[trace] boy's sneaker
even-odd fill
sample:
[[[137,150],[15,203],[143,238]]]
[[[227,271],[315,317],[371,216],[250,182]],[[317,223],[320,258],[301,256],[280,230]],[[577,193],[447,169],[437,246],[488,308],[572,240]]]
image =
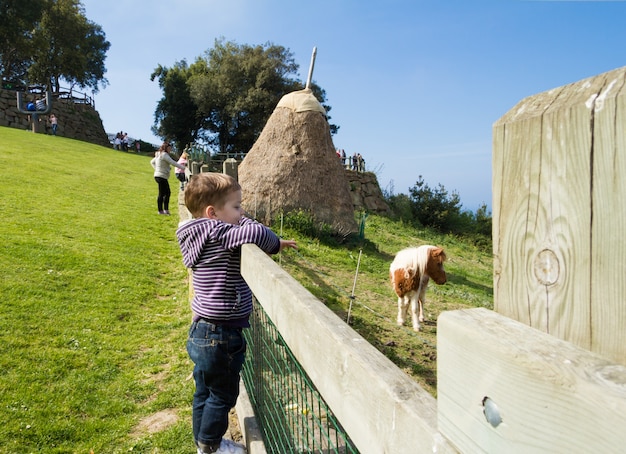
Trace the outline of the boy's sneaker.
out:
[[[231,440],[223,438],[220,443],[219,447],[215,448],[216,447],[207,446],[208,450],[203,451],[201,448],[198,448],[198,454],[246,454],[246,450],[244,446],[237,443]]]

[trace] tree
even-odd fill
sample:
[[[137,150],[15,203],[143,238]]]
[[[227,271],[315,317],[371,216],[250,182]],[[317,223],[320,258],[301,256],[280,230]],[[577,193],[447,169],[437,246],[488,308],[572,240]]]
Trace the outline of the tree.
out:
[[[28,70],[28,77],[33,82],[52,87],[56,93],[60,90],[60,81],[64,80],[72,85],[77,85],[83,89],[88,87],[97,93],[100,84],[105,85],[109,82],[103,77],[106,70],[104,63],[110,44],[107,40],[101,26],[90,21],[84,16],[84,9],[79,0],[47,0],[39,25],[33,33],[34,50],[33,61]]]
[[[491,214],[488,210],[487,204],[483,203],[477,210],[475,214],[474,219],[476,227],[476,233],[490,237],[492,233],[492,218]]]
[[[197,139],[202,126],[202,122],[197,115],[197,106],[191,98],[188,85],[189,71],[188,64],[184,60],[176,63],[172,68],[167,68],[160,65],[155,69],[151,76],[152,81],[158,79],[159,86],[163,91],[163,97],[157,104],[155,112],[155,125],[151,128],[157,136],[170,139],[181,148],[193,142]]]
[[[441,231],[453,231],[461,220],[461,206],[459,194],[454,191],[450,195],[443,185],[439,184],[437,188],[433,189],[428,186],[420,175],[414,187],[409,189],[409,194],[413,203],[415,215],[422,225],[429,226]]]
[[[402,193],[398,194],[393,194],[391,193],[387,195],[383,194],[391,212],[392,217],[406,223],[414,223],[415,219],[413,202],[411,200],[408,195]]]
[[[11,82],[19,84],[25,84],[28,67],[32,64],[33,44],[33,32],[40,20],[47,0],[2,0],[0,4],[0,75],[3,82]]]
[[[281,97],[290,92],[304,88],[303,84],[295,78],[298,68],[289,49],[269,43],[263,46],[240,45],[218,39],[213,47],[186,69],[180,67],[180,79],[168,76],[170,69],[159,66],[153,74],[153,80],[157,76],[164,95],[157,107],[154,130],[162,137],[173,137],[182,136],[180,129],[185,121],[192,136],[203,141],[215,151],[224,154],[246,153],[255,142]],[[189,96],[196,107],[195,116],[187,115],[190,104],[180,83],[186,76]],[[325,91],[313,83],[311,89],[319,100],[325,102]],[[182,114],[186,117],[180,121],[174,121],[171,117]],[[336,132],[338,127],[331,124],[331,131]],[[173,97],[171,93],[179,93],[181,97]],[[324,106],[329,113],[330,107]]]

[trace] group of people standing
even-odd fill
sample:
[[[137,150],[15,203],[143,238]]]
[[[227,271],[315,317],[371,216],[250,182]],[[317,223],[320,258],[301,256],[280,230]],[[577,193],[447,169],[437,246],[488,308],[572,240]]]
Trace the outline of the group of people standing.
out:
[[[336,149],[337,156],[341,159],[342,166],[348,170],[351,170],[359,172],[365,172],[365,161],[360,153],[354,153],[351,157],[347,156],[344,149]]]
[[[124,151],[128,151],[129,147],[129,141],[128,134],[125,132],[121,132],[121,131],[116,134],[116,136],[114,140],[114,149],[117,150]]]

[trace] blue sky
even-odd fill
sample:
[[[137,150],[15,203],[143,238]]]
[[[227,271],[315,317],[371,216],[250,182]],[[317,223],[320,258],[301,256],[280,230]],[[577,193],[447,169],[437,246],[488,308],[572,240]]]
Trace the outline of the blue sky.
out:
[[[380,188],[406,194],[420,176],[433,188],[440,184],[459,194],[464,208],[474,211],[483,203],[491,207],[491,179],[492,125],[521,99],[626,65],[626,2],[622,1],[414,0],[322,0],[315,2],[295,2],[291,0],[135,0],[123,1],[82,0],[87,18],[102,26],[111,45],[106,61],[108,86],[95,95],[96,105],[107,132],[126,131],[133,137],[156,143],[160,142],[151,132],[156,104],[162,95],[156,82],[150,82],[150,74],[159,64],[168,67],[184,59],[191,63],[214,45],[216,37],[249,45],[272,43],[289,48],[300,67],[300,79],[306,80],[313,46],[318,48],[313,80],[326,90],[332,123],[341,127],[332,140],[348,154],[362,153],[368,169],[377,173]]]

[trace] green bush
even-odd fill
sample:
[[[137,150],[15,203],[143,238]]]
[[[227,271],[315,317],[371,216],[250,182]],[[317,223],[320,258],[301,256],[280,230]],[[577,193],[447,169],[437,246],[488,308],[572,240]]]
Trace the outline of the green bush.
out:
[[[428,227],[442,233],[451,233],[456,235],[465,236],[473,243],[483,245],[491,244],[492,217],[484,203],[475,213],[468,210],[462,210],[462,207],[459,194],[455,191],[449,193],[444,186],[440,184],[435,188],[431,188],[420,175],[415,185],[409,189],[409,195],[403,194],[384,194],[391,211],[391,219],[412,225],[416,227]]]

